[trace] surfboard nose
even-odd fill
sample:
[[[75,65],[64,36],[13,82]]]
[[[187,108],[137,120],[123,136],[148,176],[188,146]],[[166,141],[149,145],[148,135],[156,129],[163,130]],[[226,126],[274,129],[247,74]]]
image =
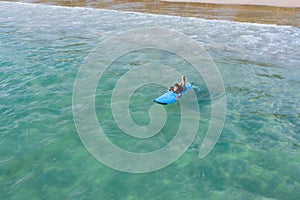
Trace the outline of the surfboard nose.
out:
[[[154,102],[162,105],[167,105],[167,103],[159,102],[155,100],[153,100]]]

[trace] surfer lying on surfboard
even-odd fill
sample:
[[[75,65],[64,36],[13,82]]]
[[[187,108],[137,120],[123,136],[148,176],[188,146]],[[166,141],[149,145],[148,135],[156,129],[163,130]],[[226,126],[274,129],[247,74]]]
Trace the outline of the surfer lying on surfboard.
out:
[[[168,88],[169,91],[158,97],[159,98],[154,99],[154,102],[160,104],[164,105],[168,105],[173,103],[178,102],[178,99],[183,96],[187,93],[192,89],[193,85],[192,83],[186,83],[186,77],[182,75],[182,79],[180,83],[174,84],[174,86]]]
[[[183,75],[180,83],[173,84],[175,85],[170,87],[169,86],[168,90],[174,92],[175,94],[179,94],[176,98],[177,101],[181,96],[182,98],[182,92],[186,90],[186,77],[184,76]]]

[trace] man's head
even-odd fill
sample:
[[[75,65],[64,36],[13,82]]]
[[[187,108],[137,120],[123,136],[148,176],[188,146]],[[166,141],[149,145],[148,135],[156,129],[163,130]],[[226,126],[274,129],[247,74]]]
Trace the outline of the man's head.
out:
[[[180,86],[176,83],[175,85],[174,83],[174,91],[177,91],[179,87]]]

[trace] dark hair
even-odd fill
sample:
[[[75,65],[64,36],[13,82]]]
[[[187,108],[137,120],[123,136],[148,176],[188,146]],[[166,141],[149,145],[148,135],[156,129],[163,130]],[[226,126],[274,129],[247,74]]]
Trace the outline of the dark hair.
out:
[[[183,90],[182,86],[177,83],[173,85],[175,86],[173,87],[177,87],[179,89],[174,93],[178,94],[182,92]]]

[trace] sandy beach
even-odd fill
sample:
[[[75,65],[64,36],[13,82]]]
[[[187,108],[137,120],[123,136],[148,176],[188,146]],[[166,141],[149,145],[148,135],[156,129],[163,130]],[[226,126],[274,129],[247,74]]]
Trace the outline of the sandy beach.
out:
[[[125,0],[67,0],[63,1],[59,0],[15,0],[15,2],[32,3],[45,4],[75,7],[87,7],[105,9],[124,11],[128,11],[167,15],[171,15],[209,19],[225,20],[241,22],[284,25],[289,25],[297,27],[300,27],[300,0]]]
[[[300,0],[161,0],[159,1],[174,2],[184,2],[195,3],[214,4],[218,4],[237,5],[250,5],[265,6],[282,7],[293,8],[291,7],[298,8],[300,7]]]

